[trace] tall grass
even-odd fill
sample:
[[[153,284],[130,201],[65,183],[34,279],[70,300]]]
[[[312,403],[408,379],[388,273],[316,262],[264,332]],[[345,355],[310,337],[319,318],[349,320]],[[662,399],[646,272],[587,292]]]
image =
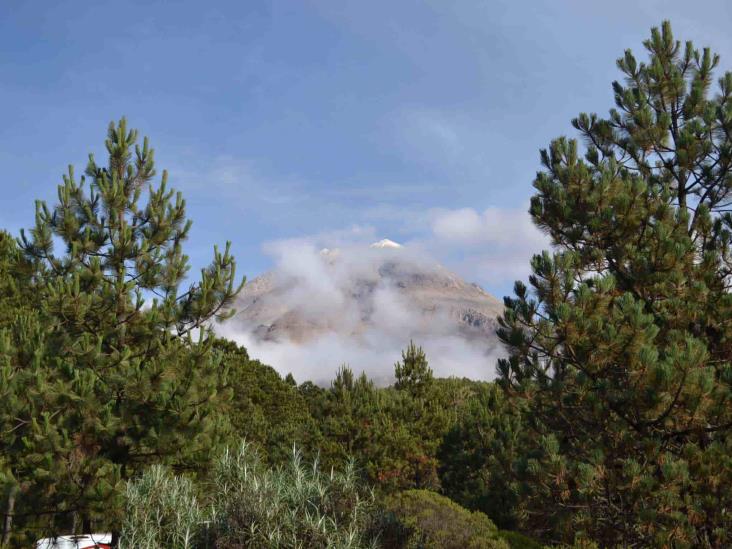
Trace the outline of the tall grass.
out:
[[[311,464],[305,464],[299,451],[293,448],[291,459],[287,465],[273,469],[264,466],[257,452],[245,442],[234,452],[226,451],[217,462],[214,475],[216,490],[213,524],[217,547],[271,547],[298,548],[323,547],[344,549],[372,546],[367,534],[374,497],[369,493],[362,494],[353,465],[349,464],[344,471],[324,473],[320,471],[317,460]]]
[[[193,483],[187,478],[175,476],[165,467],[156,465],[151,467],[138,479],[128,483],[126,493],[126,518],[120,535],[120,549],[156,549],[162,547],[173,549],[190,549],[201,546],[197,539],[202,534],[201,529],[204,524],[205,514],[194,493]]]
[[[163,547],[174,549],[203,548],[280,548],[284,549],[309,548],[353,549],[377,546],[373,522],[374,496],[360,487],[354,466],[350,464],[341,471],[321,472],[317,461],[305,464],[299,451],[294,448],[289,463],[276,469],[266,466],[253,446],[243,442],[236,450],[228,450],[215,462],[204,503],[196,498],[193,484],[186,478],[174,476],[164,467],[152,467],[139,479],[128,484],[126,520],[121,533],[121,547],[125,549]]]

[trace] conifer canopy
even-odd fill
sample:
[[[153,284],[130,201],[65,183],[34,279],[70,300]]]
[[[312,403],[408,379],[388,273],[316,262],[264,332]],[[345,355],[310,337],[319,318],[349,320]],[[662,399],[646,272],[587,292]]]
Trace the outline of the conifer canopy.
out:
[[[730,229],[732,225],[732,72],[715,77],[719,56],[675,39],[667,21],[644,44],[649,58],[640,62],[629,49],[617,62],[624,81],[613,83],[615,105],[607,118],[583,113],[572,121],[583,142],[559,137],[541,155],[543,170],[537,174],[530,212],[536,224],[551,236],[555,249],[533,257],[530,289],[517,282],[514,298],[507,298],[499,336],[509,347],[510,357],[498,364],[502,384],[529,407],[527,418],[539,446],[521,465],[524,493],[521,504],[527,527],[543,537],[570,541],[577,532],[586,532],[603,546],[730,546],[732,527],[729,517],[732,443],[731,365]]]
[[[109,158],[100,166],[91,155],[84,176],[77,180],[72,166],[62,180],[54,206],[37,201],[35,227],[20,234],[18,259],[31,274],[32,307],[0,322],[0,389],[11,404],[0,411],[2,471],[7,497],[17,499],[12,516],[37,518],[35,525],[51,534],[57,531],[89,531],[94,525],[114,527],[116,502],[127,480],[149,463],[167,463],[181,469],[194,469],[205,463],[200,459],[216,445],[223,427],[216,413],[228,394],[226,372],[214,347],[209,322],[231,315],[230,305],[240,287],[228,242],[222,252],[215,247],[213,262],[185,289],[190,264],[182,248],[191,226],[182,196],[169,188],[167,172],[155,183],[154,152],[146,138],[138,144],[138,133],[123,120],[110,124],[105,145]]]

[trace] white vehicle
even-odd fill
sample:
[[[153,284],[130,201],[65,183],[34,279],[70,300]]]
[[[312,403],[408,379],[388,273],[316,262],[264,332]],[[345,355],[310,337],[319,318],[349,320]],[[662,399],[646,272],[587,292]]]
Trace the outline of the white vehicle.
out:
[[[54,538],[45,538],[37,541],[35,547],[37,549],[107,549],[111,548],[112,538],[112,534],[108,533],[102,534],[95,534],[75,535],[61,536]]]

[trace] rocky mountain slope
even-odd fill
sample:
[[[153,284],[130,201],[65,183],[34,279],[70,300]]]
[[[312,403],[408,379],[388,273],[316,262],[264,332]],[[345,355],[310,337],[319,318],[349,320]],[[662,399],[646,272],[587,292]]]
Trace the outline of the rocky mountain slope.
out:
[[[235,306],[237,314],[231,321],[238,329],[248,332],[258,341],[307,343],[321,337],[332,334],[353,339],[356,343],[372,336],[375,329],[407,341],[411,339],[422,342],[445,337],[464,339],[480,346],[489,352],[497,348],[496,319],[502,309],[502,303],[475,284],[469,283],[439,264],[420,259],[418,255],[390,240],[383,240],[361,250],[321,250],[308,273],[278,269],[254,279],[245,286]]]

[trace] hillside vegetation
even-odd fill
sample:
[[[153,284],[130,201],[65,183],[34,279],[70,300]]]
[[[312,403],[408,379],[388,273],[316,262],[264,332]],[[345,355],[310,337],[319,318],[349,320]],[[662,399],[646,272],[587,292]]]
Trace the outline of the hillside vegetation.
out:
[[[109,126],[104,165],[91,157],[82,178],[70,166],[53,205],[38,202],[34,226],[16,237],[0,231],[0,546],[29,547],[36,538],[75,532],[112,531],[119,547],[401,547],[530,548],[542,546],[609,547],[728,547],[732,545],[732,295],[728,289],[732,272],[732,73],[714,74],[720,59],[709,50],[678,42],[665,22],[644,44],[648,57],[641,62],[629,50],[617,61],[623,80],[613,84],[615,103],[607,118],[581,113],[572,123],[582,141],[559,137],[542,154],[529,214],[555,245],[532,259],[530,280],[515,284],[515,297],[507,298],[497,335],[507,349],[507,358],[484,368],[498,370],[495,383],[435,377],[420,346],[407,341],[391,387],[381,388],[344,365],[327,387],[283,377],[233,343],[213,336],[211,322],[225,321],[242,283],[228,247],[214,248],[211,264],[193,277],[183,248],[190,226],[183,197],[169,187],[167,173],[156,174],[152,147],[122,120]]]

